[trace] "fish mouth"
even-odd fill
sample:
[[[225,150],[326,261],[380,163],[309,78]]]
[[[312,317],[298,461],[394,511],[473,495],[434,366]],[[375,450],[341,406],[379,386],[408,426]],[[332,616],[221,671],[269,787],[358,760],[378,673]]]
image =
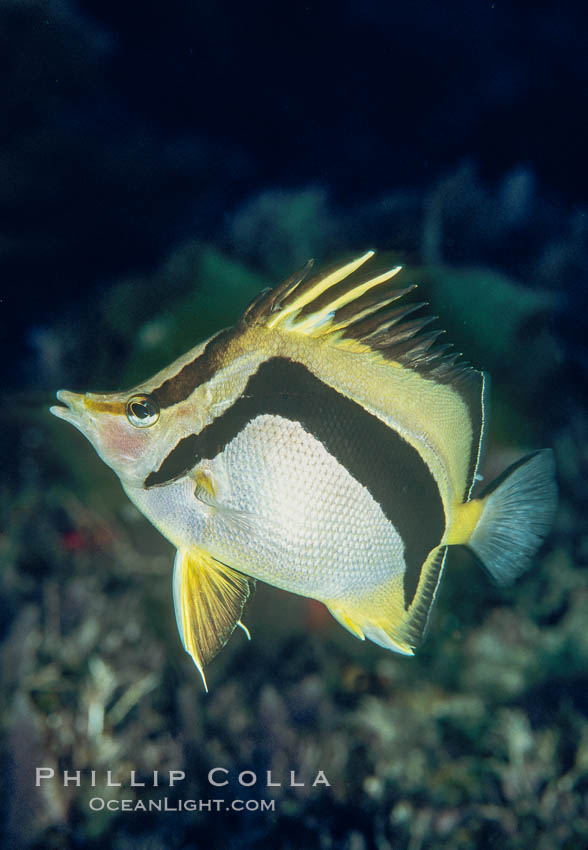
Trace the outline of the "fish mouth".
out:
[[[59,390],[56,396],[61,405],[54,405],[50,407],[50,412],[57,417],[69,422],[79,428],[80,422],[84,409],[84,396],[80,394],[75,393],[65,390]]]

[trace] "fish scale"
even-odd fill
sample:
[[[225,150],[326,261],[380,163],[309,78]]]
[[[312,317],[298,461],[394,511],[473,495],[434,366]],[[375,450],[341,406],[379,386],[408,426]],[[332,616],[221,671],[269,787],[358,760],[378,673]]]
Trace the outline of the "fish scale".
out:
[[[297,423],[277,417],[262,416],[246,427],[209,466],[214,473],[220,467],[219,478],[228,473],[231,492],[229,505],[256,516],[254,531],[240,532],[226,524],[222,515],[215,516],[207,527],[203,543],[218,559],[228,564],[237,563],[250,575],[285,589],[317,598],[336,598],[358,586],[375,586],[388,576],[391,564],[401,574],[404,567],[402,542],[367,489],[357,482],[328,452],[325,447]]]

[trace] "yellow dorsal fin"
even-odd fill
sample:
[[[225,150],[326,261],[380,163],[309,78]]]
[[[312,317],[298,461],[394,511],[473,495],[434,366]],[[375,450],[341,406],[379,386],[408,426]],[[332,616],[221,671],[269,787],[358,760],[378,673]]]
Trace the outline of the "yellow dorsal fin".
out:
[[[456,364],[459,354],[448,354],[449,345],[433,345],[442,331],[421,332],[435,317],[424,317],[406,321],[409,315],[424,306],[423,302],[409,304],[399,308],[388,309],[390,305],[414,289],[413,284],[403,288],[392,287],[388,284],[403,268],[397,265],[375,274],[359,277],[357,271],[374,256],[375,251],[367,251],[358,258],[308,278],[311,262],[302,270],[274,289],[262,292],[246,309],[242,321],[247,326],[260,323],[269,330],[283,331],[324,340],[336,347],[372,355],[375,351],[383,358],[427,373],[434,372],[445,380],[464,376],[473,371],[464,364]]]
[[[241,626],[249,637],[247,629],[241,622],[242,612],[254,585],[254,581],[216,560],[204,550],[195,548],[188,550],[178,550],[174,564],[173,591],[176,620],[184,648],[192,658],[202,677],[205,689],[208,690],[203,668],[225,644],[237,625]]]
[[[349,276],[374,255],[374,251],[369,251],[358,258],[341,266],[329,270],[302,285],[302,280],[281,299],[279,307],[267,321],[267,326],[271,328],[283,324],[289,316],[291,323],[303,308],[311,304],[326,291]]]
[[[351,322],[368,315],[400,297],[403,293],[399,291],[372,299],[367,305],[360,301],[369,291],[388,281],[402,269],[399,265],[378,274],[358,280],[354,273],[374,255],[374,251],[368,251],[356,259],[328,270],[310,279],[305,279],[310,263],[305,270],[287,281],[255,305],[255,319],[262,318],[268,329],[279,328],[311,336],[322,336],[333,331],[336,323],[338,329],[345,327]],[[335,314],[349,304],[358,305],[343,321],[334,321]]]

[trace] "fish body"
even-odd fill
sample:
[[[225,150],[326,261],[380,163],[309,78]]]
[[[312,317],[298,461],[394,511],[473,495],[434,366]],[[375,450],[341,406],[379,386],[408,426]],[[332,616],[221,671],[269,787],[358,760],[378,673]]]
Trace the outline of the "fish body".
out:
[[[469,545],[497,581],[507,583],[530,565],[532,556],[551,525],[556,503],[553,460],[549,449],[528,456],[478,499],[470,496],[480,465],[486,421],[487,378],[437,342],[439,331],[425,332],[429,318],[410,318],[423,304],[396,305],[410,289],[390,285],[400,268],[365,277],[361,269],[374,253],[370,253],[311,278],[308,267],[275,289],[262,292],[249,306],[236,327],[218,333],[133,390],[121,393],[79,395],[61,390],[52,412],[79,428],[118,475],[129,498],[177,548],[173,585],[176,616],[182,642],[204,677],[203,668],[241,622],[242,611],[256,579],[323,602],[339,622],[358,637],[410,656],[422,639],[450,545]]]

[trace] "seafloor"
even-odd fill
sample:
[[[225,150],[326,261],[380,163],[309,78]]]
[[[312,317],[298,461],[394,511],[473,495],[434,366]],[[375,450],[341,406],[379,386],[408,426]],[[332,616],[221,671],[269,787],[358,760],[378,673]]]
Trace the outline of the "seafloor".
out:
[[[588,259],[587,219],[560,220],[556,235],[548,240],[546,220],[556,218],[524,170],[508,175],[500,185],[483,186],[468,166],[419,197],[393,196],[373,207],[334,212],[322,190],[264,193],[235,215],[215,245],[186,241],[154,274],[128,277],[81,298],[57,320],[37,330],[30,393],[8,399],[1,412],[0,551],[1,646],[0,739],[4,846],[46,850],[61,848],[264,848],[376,850],[495,847],[543,850],[588,847],[588,647],[586,570],[588,558],[588,415],[584,403],[587,380],[571,292],[581,258]],[[172,549],[126,500],[116,480],[77,432],[47,414],[50,395],[33,388],[113,389],[147,376],[200,339],[233,320],[257,289],[288,274],[311,253],[330,261],[348,247],[402,248],[411,279],[418,282],[452,341],[493,378],[492,415],[485,468],[487,481],[528,450],[554,446],[561,499],[555,527],[532,568],[513,588],[498,590],[465,552],[450,557],[425,644],[414,659],[403,658],[348,636],[317,604],[260,585],[245,618],[253,637],[249,644],[239,629],[208,669],[209,695],[178,640],[171,600]],[[96,796],[116,800],[190,800],[275,800],[275,811],[180,811],[146,814],[89,809]],[[208,784],[212,767],[228,768],[230,783],[221,789]],[[35,767],[52,768],[57,779],[34,788]],[[258,783],[246,788],[236,779],[241,770],[255,771]],[[81,787],[63,784],[63,771],[82,771]],[[184,770],[187,778],[170,790],[166,771]],[[107,769],[123,786],[105,788]],[[331,786],[311,784],[321,770]],[[130,770],[146,787],[130,787]],[[290,785],[290,770],[304,786]],[[163,784],[152,787],[156,769]]]

